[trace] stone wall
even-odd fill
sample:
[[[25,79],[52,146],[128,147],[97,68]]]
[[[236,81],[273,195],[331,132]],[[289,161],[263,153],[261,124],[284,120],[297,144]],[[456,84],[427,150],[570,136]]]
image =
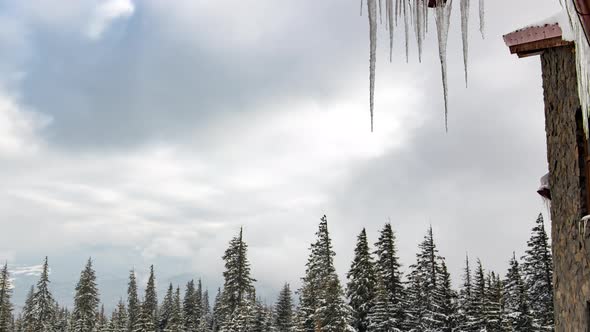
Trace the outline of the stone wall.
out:
[[[588,301],[590,301],[590,268],[588,264],[590,257],[590,241],[582,242],[582,233],[579,228],[579,221],[588,209],[586,205],[585,152],[586,145],[581,124],[581,113],[577,89],[574,47],[569,46],[546,50],[541,56],[545,107],[547,146],[551,191],[552,246],[554,261],[554,280],[555,330],[559,332],[564,331],[588,331]]]

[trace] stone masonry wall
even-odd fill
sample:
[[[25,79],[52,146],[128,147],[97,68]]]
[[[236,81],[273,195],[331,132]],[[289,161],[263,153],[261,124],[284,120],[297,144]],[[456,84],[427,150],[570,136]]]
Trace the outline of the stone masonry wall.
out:
[[[560,47],[547,50],[541,55],[545,108],[548,161],[549,165],[552,200],[551,205],[552,235],[552,246],[554,261],[554,281],[555,331],[579,332],[588,331],[588,301],[590,301],[590,267],[588,263],[590,258],[590,241],[581,242],[582,234],[579,229],[579,221],[587,211],[585,195],[585,164],[583,160],[585,146],[583,131],[581,127],[581,113],[577,90],[574,47]]]

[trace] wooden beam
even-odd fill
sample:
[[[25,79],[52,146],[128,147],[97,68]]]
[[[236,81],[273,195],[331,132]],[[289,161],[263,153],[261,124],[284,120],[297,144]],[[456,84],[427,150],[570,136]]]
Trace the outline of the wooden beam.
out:
[[[573,45],[573,42],[569,41],[565,41],[560,37],[555,37],[551,38],[545,39],[522,44],[518,44],[510,46],[510,50],[511,54],[517,54],[521,58],[541,54],[545,50],[551,48],[567,46]]]

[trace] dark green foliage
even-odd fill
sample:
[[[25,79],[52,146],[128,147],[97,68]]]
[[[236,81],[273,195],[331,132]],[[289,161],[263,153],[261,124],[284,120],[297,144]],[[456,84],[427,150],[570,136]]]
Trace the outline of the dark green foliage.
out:
[[[545,231],[543,220],[543,216],[539,214],[535,226],[532,231],[532,235],[530,239],[527,243],[528,247],[525,254],[522,266],[525,282],[531,306],[531,310],[534,320],[535,328],[546,331],[552,331],[554,323],[553,320],[553,284],[552,280],[553,270],[553,265],[548,236]]]
[[[348,281],[346,294],[349,300],[349,304],[353,311],[353,327],[359,332],[364,332],[368,331],[369,323],[369,314],[375,302],[375,289],[377,280],[374,263],[369,248],[365,229],[363,229],[357,240],[354,258],[350,269],[347,275]]]
[[[134,270],[130,270],[129,279],[127,295],[127,330],[130,332],[134,331],[139,319],[141,309],[138,297],[137,285],[136,278]]]
[[[11,300],[12,291],[9,272],[7,263],[6,262],[0,273],[0,332],[9,332],[12,328],[12,309],[13,311]]]
[[[71,331],[74,332],[93,332],[97,326],[97,317],[98,312],[99,298],[95,272],[92,267],[92,262],[90,258],[81,274],[75,290],[74,307],[72,314]],[[102,314],[104,318],[104,311]]]
[[[533,320],[530,311],[530,306],[528,296],[521,273],[520,267],[515,255],[513,254],[508,272],[504,284],[504,291],[503,295],[504,299],[504,308],[506,315],[508,329],[512,331],[528,332],[533,331]]]
[[[290,332],[293,331],[294,326],[293,315],[293,306],[292,295],[289,284],[285,284],[279,295],[279,297],[275,307],[275,326],[278,331]]]

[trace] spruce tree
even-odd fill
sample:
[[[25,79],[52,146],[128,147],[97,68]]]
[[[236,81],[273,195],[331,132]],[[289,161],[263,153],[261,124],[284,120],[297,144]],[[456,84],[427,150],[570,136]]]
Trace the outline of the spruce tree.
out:
[[[445,332],[450,332],[455,331],[458,323],[457,308],[457,293],[452,289],[450,272],[449,274],[446,264],[443,259],[441,263],[441,269],[438,275],[439,278],[437,286],[439,289],[438,293],[439,299],[437,302],[439,307],[438,312],[438,316],[441,322],[440,331]]]
[[[134,269],[129,272],[129,280],[127,294],[127,331],[132,332],[134,331],[139,319],[141,309],[140,306],[138,295],[136,278]]]
[[[203,293],[202,282],[199,278],[196,289],[194,293],[194,308],[195,310],[194,315],[194,319],[197,326],[198,326],[203,315],[202,305],[203,299]]]
[[[123,332],[127,331],[128,323],[128,316],[124,301],[121,298],[120,300],[115,311],[116,313],[116,317],[113,317],[111,321],[112,321],[113,329],[114,332]]]
[[[163,332],[185,332],[182,316],[182,310],[180,296],[180,288],[177,287],[176,291],[173,296],[171,310],[168,322]]]
[[[510,262],[510,266],[504,282],[504,308],[507,318],[508,326],[511,331],[529,332],[533,331],[532,317],[530,311],[530,306],[526,289],[521,274],[519,264],[514,253]]]
[[[353,311],[353,327],[359,332],[367,332],[369,324],[369,314],[374,304],[375,298],[375,288],[377,281],[373,259],[370,253],[365,229],[363,229],[357,239],[357,243],[353,262],[347,276],[349,281],[347,287],[347,296],[350,302],[349,303]]]
[[[400,323],[396,318],[397,308],[391,302],[390,292],[386,288],[385,283],[382,278],[378,275],[377,283],[375,289],[375,295],[374,304],[371,309],[369,315],[369,325],[368,330],[374,332],[397,332],[401,331],[400,327]]]
[[[150,273],[145,291],[145,295],[144,300],[142,304],[142,315],[144,315],[143,320],[148,319],[152,321],[150,322],[143,321],[145,327],[147,323],[150,329],[144,332],[152,332],[151,326],[154,326],[154,331],[158,330],[157,329],[158,323],[158,305],[156,292],[154,268],[152,264],[150,267]]]
[[[159,323],[159,330],[162,331],[166,330],[166,328],[173,313],[174,307],[174,290],[171,282],[170,283],[166,294],[159,312],[160,313],[159,318],[160,322]]]
[[[504,326],[502,307],[502,283],[493,271],[486,276],[486,285],[484,305],[486,318],[486,331],[491,332],[501,332]]]
[[[72,314],[71,332],[93,332],[97,324],[97,319],[99,299],[95,272],[92,267],[92,262],[90,258],[81,274],[75,289],[74,308]]]
[[[530,240],[527,243],[528,247],[524,257],[524,261],[522,265],[525,278],[525,284],[528,291],[535,327],[541,330],[548,331],[552,331],[554,323],[553,300],[553,284],[552,280],[553,272],[553,265],[550,247],[548,237],[545,231],[542,213],[538,215]]]
[[[6,262],[0,273],[0,332],[9,332],[12,328],[12,310],[13,310],[11,301],[12,289],[8,267]]]
[[[478,258],[474,278],[474,283],[472,293],[473,299],[472,303],[473,315],[473,329],[476,331],[481,331],[487,327],[486,300],[486,280],[484,272],[483,267],[480,260]]]
[[[475,331],[475,323],[473,301],[473,289],[470,265],[469,258],[466,254],[464,273],[463,271],[463,283],[459,293],[458,304],[458,330],[466,332]]]
[[[303,283],[300,293],[300,304],[297,321],[297,332],[313,332],[319,329],[323,332],[327,329],[341,328],[340,332],[354,329],[350,326],[351,318],[350,307],[343,302],[341,296],[343,292],[334,267],[334,261],[335,252],[333,251],[328,229],[327,217],[324,215],[321,219],[316,242],[311,245],[311,252],[306,265],[306,276],[302,279]]]
[[[378,241],[375,243],[376,263],[376,270],[383,283],[384,289],[388,296],[387,303],[387,307],[393,308],[393,326],[401,330],[405,317],[405,312],[404,303],[405,299],[404,290],[400,269],[401,265],[399,261],[396,244],[396,239],[390,223],[386,223],[380,234]]]
[[[35,290],[34,286],[31,286],[26,299],[22,312],[21,317],[22,315],[21,322],[22,320],[21,328],[23,332],[34,332],[35,323],[34,318],[35,320],[34,313],[34,302],[33,304],[34,298]]]
[[[438,251],[434,242],[432,227],[429,227],[428,231],[423,241],[419,246],[420,252],[416,255],[417,259],[416,263],[410,266],[410,273],[408,276],[408,296],[409,306],[408,313],[407,328],[425,331],[436,331],[441,329],[444,325],[444,318],[441,309],[441,298],[439,283],[442,257],[438,256]]]
[[[208,289],[203,292],[201,307],[201,312],[202,314],[201,319],[199,323],[198,330],[200,332],[206,332],[210,330],[212,326],[213,319],[210,306],[209,296]]]
[[[91,331],[107,332],[111,332],[110,329],[109,323],[105,313],[104,306],[105,305],[102,305],[100,310],[95,317],[96,317],[96,323],[92,330]]]
[[[215,298],[212,317],[211,328],[213,332],[217,332],[219,331],[221,327],[221,323],[223,319],[222,306],[222,297],[221,288],[218,288],[217,294]]]
[[[196,319],[197,315],[197,308],[196,310],[197,303],[195,303],[195,292],[194,281],[192,280],[187,283],[184,296],[183,305],[183,309],[184,327],[187,332],[194,332],[199,325]]]
[[[53,332],[54,330],[56,315],[54,304],[55,302],[49,288],[49,271],[48,260],[46,256],[41,276],[36,287],[36,291],[33,296],[32,303],[32,329],[36,332]]]
[[[281,332],[292,332],[294,327],[293,314],[293,306],[292,295],[289,284],[285,283],[279,295],[279,297],[275,307],[276,311],[274,324],[277,330]]]
[[[241,326],[242,323],[235,321],[241,319],[249,319],[247,315],[251,314],[251,308],[241,308],[241,314],[238,309],[243,304],[249,307],[253,305],[251,303],[254,290],[253,282],[256,280],[250,277],[250,264],[247,257],[247,245],[243,240],[243,231],[241,228],[239,234],[230,241],[229,247],[224,254],[223,259],[225,261],[224,284],[221,301],[221,326],[227,325],[229,321],[233,321],[231,326]],[[237,317],[242,314],[242,318]]]

